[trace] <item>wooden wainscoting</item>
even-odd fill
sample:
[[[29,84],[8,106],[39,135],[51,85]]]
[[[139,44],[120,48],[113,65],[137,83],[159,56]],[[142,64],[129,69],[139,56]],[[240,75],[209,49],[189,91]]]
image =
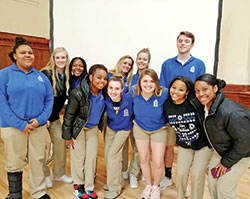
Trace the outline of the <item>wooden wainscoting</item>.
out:
[[[250,85],[238,85],[228,84],[223,90],[226,96],[226,98],[231,99],[244,106],[250,109]]]
[[[9,57],[8,54],[12,51],[13,47],[15,44],[15,39],[18,35],[23,37],[29,42],[33,49],[35,57],[35,60],[33,66],[37,69],[39,70],[45,66],[49,59],[50,55],[50,53],[49,40],[48,40],[44,38],[31,36],[18,34],[8,33],[4,32],[0,32],[0,69],[4,68],[12,64],[12,62]]]

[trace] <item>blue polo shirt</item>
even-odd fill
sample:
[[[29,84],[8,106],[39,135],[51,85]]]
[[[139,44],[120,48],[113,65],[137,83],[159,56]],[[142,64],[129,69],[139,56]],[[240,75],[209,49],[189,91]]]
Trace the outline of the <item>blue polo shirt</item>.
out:
[[[87,124],[84,126],[87,128],[91,128],[98,125],[99,122],[101,117],[104,110],[105,104],[105,100],[102,94],[102,93],[101,89],[98,94],[98,96],[93,95],[93,94],[90,89],[90,96],[91,110],[89,115],[88,118]]]
[[[124,94],[128,93],[129,87],[128,83],[127,82],[127,76],[125,76],[122,78],[124,83],[124,88],[123,92]],[[108,80],[112,77],[114,76],[110,73],[108,73]]]
[[[180,75],[189,77],[193,82],[201,75],[205,73],[206,69],[205,70],[205,65],[203,61],[199,59],[192,56],[189,59],[184,65],[177,60],[177,56],[166,60],[162,65],[161,73],[159,82],[160,86],[165,86],[163,87],[169,88],[170,83],[175,77]]]
[[[137,70],[137,73],[133,75],[131,83],[131,88],[133,85],[137,85],[139,77],[139,74]]]
[[[76,81],[73,77],[73,80],[71,86],[71,90],[72,90],[79,87],[82,79],[83,77],[84,76],[80,76]]]
[[[168,97],[168,89],[164,88],[160,97],[155,97],[157,96],[153,95],[147,100],[144,99],[141,94],[139,95],[134,95],[133,100],[133,108],[135,117],[134,119],[137,125],[141,128],[147,131],[153,131],[157,130],[161,128],[166,124],[166,120],[163,114],[163,105],[165,101]]]
[[[47,77],[42,73],[32,67],[28,73],[25,73],[16,66],[16,63],[10,66],[1,70],[0,71],[0,127],[13,127],[18,129],[22,131],[29,122],[30,124],[30,119],[34,118],[38,121],[40,125],[44,125],[47,121],[52,111],[54,98],[51,84]]]
[[[133,100],[130,94],[123,94],[122,97],[119,110],[117,114],[113,107],[113,105],[111,99],[108,97],[105,102],[105,103],[107,106],[107,114],[108,118],[107,123],[108,123],[108,127],[114,130],[115,131],[128,130],[132,129],[133,123],[132,125],[133,115],[133,105],[132,107]]]

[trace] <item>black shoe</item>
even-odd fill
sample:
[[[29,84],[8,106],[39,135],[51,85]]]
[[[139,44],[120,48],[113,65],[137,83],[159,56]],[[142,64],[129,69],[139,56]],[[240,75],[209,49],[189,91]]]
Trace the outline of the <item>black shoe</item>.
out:
[[[49,195],[47,194],[44,195],[38,199],[51,199]]]

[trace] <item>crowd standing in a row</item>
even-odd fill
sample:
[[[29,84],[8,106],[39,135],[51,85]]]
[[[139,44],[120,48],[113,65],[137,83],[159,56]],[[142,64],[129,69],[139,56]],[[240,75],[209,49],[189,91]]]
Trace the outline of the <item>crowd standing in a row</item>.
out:
[[[177,165],[175,179],[178,199],[184,199],[189,193],[187,186],[189,175],[191,173],[191,199],[203,199],[205,173],[208,167],[208,179],[211,198],[216,199],[237,199],[237,185],[241,177],[247,169],[250,163],[250,110],[230,100],[226,99],[222,90],[226,83],[210,74],[205,74],[205,66],[202,61],[192,56],[190,52],[194,44],[194,35],[189,32],[181,32],[177,38],[178,56],[167,60],[163,63],[159,81],[156,71],[149,68],[151,56],[149,49],[145,48],[138,52],[135,63],[137,67],[137,73],[133,75],[134,59],[130,56],[122,56],[114,68],[108,71],[104,65],[98,64],[91,66],[88,73],[86,61],[80,57],[73,58],[70,63],[68,53],[65,48],[59,47],[54,50],[47,65],[39,72],[32,66],[34,59],[34,53],[29,43],[24,38],[16,38],[16,43],[10,56],[14,64],[0,71],[0,119],[1,133],[7,160],[5,168],[8,174],[9,192],[8,199],[22,199],[22,172],[25,165],[29,163],[29,177],[30,193],[32,198],[49,199],[46,188],[53,188],[53,183],[46,162],[45,154],[46,150],[46,131],[48,130],[53,145],[54,159],[53,176],[55,180],[73,184],[73,194],[80,199],[94,199],[98,197],[95,191],[94,179],[96,174],[96,165],[99,131],[104,131],[104,156],[107,173],[107,183],[102,187],[106,192],[104,197],[108,199],[116,198],[121,194],[124,187],[124,179],[129,179],[131,188],[138,188],[138,176],[140,172],[146,184],[140,197],[146,199],[160,199],[161,191],[172,184],[172,169],[174,145],[178,145]],[[71,177],[65,174],[66,146],[70,147]],[[128,169],[128,141],[130,137],[133,153]],[[64,114],[62,126],[60,121],[59,114],[63,107],[68,95],[68,102]],[[150,163],[150,148],[152,152],[152,173]]]

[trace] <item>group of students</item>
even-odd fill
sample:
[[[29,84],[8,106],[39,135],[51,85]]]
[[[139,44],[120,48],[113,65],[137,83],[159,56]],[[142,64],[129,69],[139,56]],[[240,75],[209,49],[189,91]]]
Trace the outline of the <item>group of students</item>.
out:
[[[124,186],[124,180],[129,178],[131,188],[138,188],[137,178],[140,172],[145,179],[146,186],[140,197],[146,199],[160,199],[161,191],[172,184],[173,145],[178,144],[178,153],[175,179],[176,179],[177,198],[182,199],[186,198],[188,178],[191,172],[191,199],[202,199],[204,190],[205,178],[207,167],[210,194],[213,199],[229,199],[237,198],[237,183],[250,164],[250,110],[230,100],[226,99],[222,90],[226,83],[210,74],[205,74],[205,66],[202,61],[192,56],[190,52],[194,44],[194,35],[189,32],[181,32],[177,38],[178,56],[165,61],[162,66],[161,74],[159,80],[156,72],[148,67],[151,57],[149,49],[145,48],[139,51],[136,58],[137,73],[133,75],[134,59],[130,56],[123,56],[114,68],[109,71],[103,64],[96,64],[90,67],[88,73],[86,61],[80,57],[75,57],[69,63],[69,56],[65,48],[59,47],[54,50],[47,65],[40,72],[33,68],[34,55],[31,47],[27,41],[22,38],[17,38],[16,43],[10,56],[14,64],[0,71],[0,101],[1,105],[0,120],[1,132],[7,159],[5,168],[8,174],[9,192],[8,199],[22,199],[22,171],[27,161],[29,165],[29,177],[30,193],[32,198],[49,199],[46,188],[54,187],[46,163],[45,155],[46,149],[46,128],[49,133],[53,144],[54,158],[53,176],[55,180],[73,184],[73,194],[80,199],[94,199],[98,197],[94,190],[99,131],[104,132],[104,157],[107,173],[106,184],[102,187],[106,192],[104,197],[108,199],[117,198],[121,193]],[[65,174],[66,146],[70,148],[71,178]],[[128,169],[128,143],[129,137],[132,145],[133,153]],[[68,95],[68,101],[61,124],[59,116]],[[150,148],[152,149],[152,162],[153,169],[151,173]]]

